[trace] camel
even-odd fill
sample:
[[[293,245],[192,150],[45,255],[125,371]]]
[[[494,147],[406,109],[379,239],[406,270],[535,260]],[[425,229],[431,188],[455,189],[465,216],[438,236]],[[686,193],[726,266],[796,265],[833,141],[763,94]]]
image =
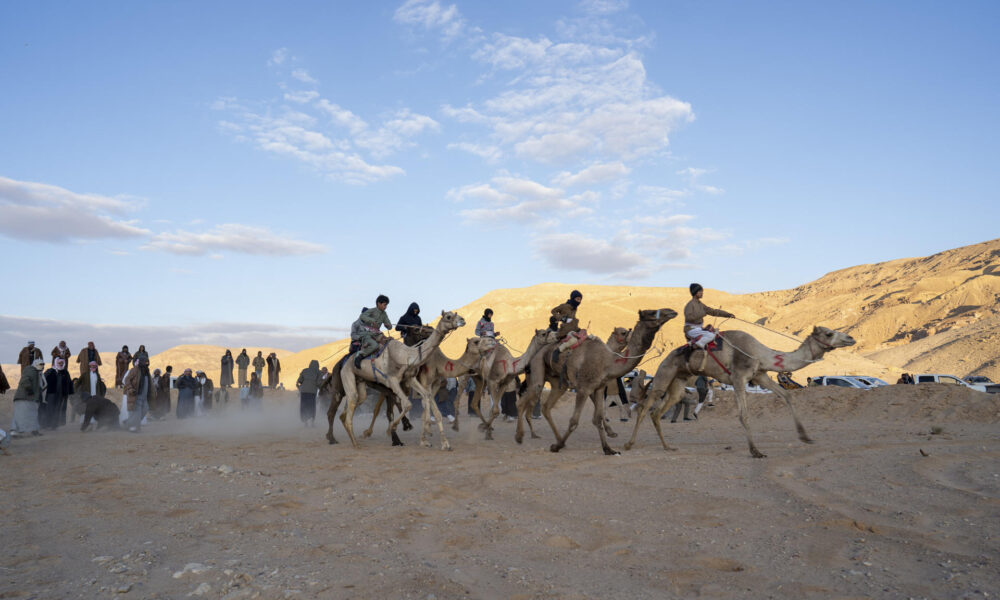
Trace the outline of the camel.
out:
[[[605,403],[605,412],[608,408],[607,401],[609,397],[619,396],[619,415],[624,414],[629,415],[630,413],[626,399],[619,389],[619,379],[617,378],[608,383],[604,388],[603,392],[598,392]],[[623,327],[615,327],[613,330],[606,343],[609,348],[612,352],[621,353],[626,347],[631,330]]]
[[[439,348],[435,349],[430,358],[420,367],[417,377],[424,387],[430,391],[433,399],[445,386],[448,377],[460,378],[479,368],[483,354],[493,347],[492,338],[473,337],[467,339],[466,348],[462,356],[456,359],[449,359]],[[385,396],[380,396],[373,413],[371,424],[362,434],[362,438],[367,438],[371,435],[377,415]],[[422,442],[430,432],[425,428],[421,434]],[[458,431],[458,421],[457,417],[451,428]]]
[[[328,424],[328,431],[326,435],[329,445],[338,443],[333,434],[334,419],[344,396],[343,382],[340,376],[340,370],[345,360],[353,354],[348,353],[336,362],[332,368],[330,375],[321,387],[320,392],[330,394],[331,402],[327,412]],[[387,421],[392,423],[393,417],[393,408],[400,408],[394,394],[391,389],[378,383],[368,382],[368,386],[379,393],[379,398],[373,412],[372,427],[379,411],[386,398],[391,400],[385,404]],[[423,324],[416,333],[417,339],[422,342],[433,333],[434,328]],[[394,430],[391,435],[393,446],[404,446],[402,442]],[[404,431],[408,431],[413,428],[405,414],[401,420]],[[365,430],[365,438],[370,437],[372,426]]]
[[[519,357],[514,358],[509,350],[502,345],[496,344],[488,358],[484,359],[482,372],[476,379],[476,388],[472,404],[473,409],[481,419],[480,429],[485,431],[485,439],[492,440],[493,422],[500,412],[500,401],[504,388],[512,382],[516,377],[524,372],[525,368],[540,349],[544,346],[558,341],[557,333],[549,329],[536,330],[526,350]],[[493,400],[493,406],[488,420],[484,418],[481,409],[484,387]],[[533,427],[529,421],[533,437],[538,438],[534,433]]]
[[[409,411],[411,403],[401,387],[402,380],[409,380],[409,388],[419,393],[438,421],[442,450],[450,450],[450,444],[445,436],[440,413],[429,392],[417,379],[419,367],[431,357],[448,332],[465,325],[465,320],[456,313],[441,311],[441,317],[434,331],[427,339],[413,347],[409,347],[396,340],[391,339],[380,354],[362,359],[359,367],[352,361],[344,363],[340,370],[347,405],[340,417],[355,448],[359,447],[353,431],[353,417],[356,407],[364,398],[366,382],[380,383],[391,389],[400,403],[402,413],[390,422],[387,434],[394,432],[401,418]],[[429,413],[426,409],[423,413],[424,431],[429,427]],[[430,446],[426,439],[421,439],[421,446]]]
[[[552,452],[557,452],[564,447],[568,438],[578,425],[584,403],[589,397],[594,405],[593,422],[599,433],[605,455],[621,454],[608,445],[604,415],[604,401],[598,395],[608,383],[634,369],[642,357],[651,347],[655,336],[664,323],[677,316],[677,312],[667,307],[657,310],[640,310],[638,320],[623,352],[615,353],[602,340],[591,338],[584,339],[575,349],[562,351],[554,358],[554,351],[561,342],[545,345],[530,362],[531,371],[527,391],[518,404],[518,421],[515,439],[520,444],[523,438],[523,424],[534,402],[538,401],[545,383],[550,383],[551,391],[542,406],[542,411],[556,438],[556,442],[549,447]],[[557,401],[569,387],[575,389],[576,397],[575,409],[565,434],[561,437],[551,415],[551,411]]]
[[[634,445],[640,424],[652,405],[669,392],[668,398],[651,418],[665,450],[673,450],[664,440],[660,426],[660,416],[680,399],[686,379],[694,375],[702,375],[733,385],[739,411],[739,420],[745,430],[751,456],[758,458],[766,457],[755,447],[748,421],[747,410],[746,386],[749,381],[776,394],[783,400],[791,412],[800,440],[806,443],[812,443],[796,414],[787,391],[769,377],[766,371],[794,371],[821,359],[825,353],[836,348],[854,345],[856,340],[844,333],[817,325],[796,350],[789,352],[776,351],[763,345],[747,333],[736,330],[721,332],[719,336],[722,340],[721,348],[712,352],[716,360],[706,360],[702,350],[692,352],[689,346],[683,346],[672,351],[659,365],[653,380],[648,386],[633,386],[633,392],[642,402],[630,441],[624,445],[627,451]]]

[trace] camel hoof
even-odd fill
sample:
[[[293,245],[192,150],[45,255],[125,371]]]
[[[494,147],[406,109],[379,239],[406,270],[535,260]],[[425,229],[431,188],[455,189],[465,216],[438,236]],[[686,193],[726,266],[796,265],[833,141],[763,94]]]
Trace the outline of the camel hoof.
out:
[[[403,446],[405,445],[401,440],[397,439],[396,439],[392,441],[392,446]]]
[[[371,430],[367,430],[362,433],[362,438],[365,439],[369,438],[371,436],[372,432]]]
[[[807,444],[811,444],[816,443],[809,436],[805,435],[801,436],[800,435],[800,440],[805,443]]]
[[[561,449],[561,448],[562,447],[557,444],[552,444],[550,447],[550,451],[554,453],[558,453]]]
[[[457,420],[453,423],[452,427],[453,431],[459,431],[459,424]]]
[[[631,449],[633,445],[631,442],[627,442],[624,446],[624,450],[628,451],[629,450]]]
[[[447,443],[446,443],[442,445],[442,450],[447,451],[451,451],[452,449],[452,447]]]
[[[664,447],[665,451],[674,452],[678,451],[678,448],[671,446],[667,445],[665,446]]]
[[[338,441],[337,440],[332,438],[328,438],[328,444],[333,445],[338,443]]]
[[[429,442],[425,440],[421,440],[420,445],[421,447],[425,447],[428,448],[432,446]]]
[[[604,447],[603,450],[604,450],[604,454],[610,456],[616,456],[621,454],[620,452],[612,449],[613,448],[608,447]]]
[[[766,455],[762,453],[758,450],[755,448],[751,448],[751,456],[754,458],[766,458]]]
[[[619,437],[617,433],[609,429],[606,431],[606,435],[610,438],[614,438]]]
[[[484,423],[480,423],[478,426],[478,430],[481,431],[486,431],[487,427],[488,426]]]
[[[413,426],[407,417],[402,417],[401,422],[402,422],[403,430],[405,431],[409,431],[413,429]]]
[[[523,434],[515,434],[515,439],[516,443],[520,444],[523,443]]]
[[[488,430],[486,431],[485,440],[493,440],[492,430]]]
[[[541,436],[538,435],[533,432],[531,434],[531,438],[534,439],[541,439]]]

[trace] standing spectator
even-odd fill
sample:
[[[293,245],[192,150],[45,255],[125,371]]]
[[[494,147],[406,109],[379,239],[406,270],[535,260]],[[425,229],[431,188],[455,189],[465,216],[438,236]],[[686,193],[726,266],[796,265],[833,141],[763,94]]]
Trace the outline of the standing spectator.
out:
[[[510,381],[504,389],[501,398],[501,410],[504,416],[505,422],[513,422],[517,420],[517,410],[516,406],[517,398],[517,388],[520,382],[515,377],[515,380]]]
[[[115,388],[122,388],[122,380],[132,364],[132,355],[129,351],[127,345],[123,345],[122,349],[116,356],[116,365]]]
[[[20,381],[14,397],[14,416],[11,427],[11,435],[15,437],[29,433],[35,436],[41,435],[38,417],[39,405],[42,399],[44,378],[40,376],[45,364],[41,358],[37,358],[22,371]]]
[[[419,306],[416,302],[412,302],[404,315],[400,317],[395,328],[403,337],[403,343],[407,346],[413,346],[421,341],[419,331],[422,325],[422,320],[419,314],[420,310]]]
[[[196,392],[195,401],[196,413],[199,417],[206,412],[212,410],[213,406],[213,400],[212,396],[214,388],[214,382],[202,371],[197,371],[196,378],[199,386]]]
[[[172,372],[172,366],[168,365],[165,369],[164,373],[154,382],[156,391],[154,404],[151,408],[151,413],[155,419],[163,419],[171,410],[171,400],[170,395]]]
[[[320,381],[319,390],[317,393],[317,407],[320,414],[325,414],[327,413],[332,402],[332,391],[329,386],[326,386],[326,382],[329,378],[330,374],[327,367],[322,367],[320,373]]]
[[[21,373],[24,373],[28,367],[32,366],[35,361],[43,358],[40,350],[35,347],[35,341],[28,341],[26,346],[20,351],[17,363],[20,367]]]
[[[227,349],[221,361],[220,388],[229,388],[234,382],[233,374],[234,362],[231,350]]]
[[[0,367],[0,396],[10,389],[9,383],[4,373],[1,364]]]
[[[253,367],[257,376],[258,380],[262,380],[262,376],[263,370],[266,365],[266,361],[262,356],[262,351],[258,351],[257,356],[253,359],[252,364]]]
[[[147,365],[149,360],[149,356],[147,351],[144,345],[140,345],[137,351],[132,358],[134,364],[137,359],[145,358],[147,361]]]
[[[65,341],[60,341],[58,345],[52,349],[51,355],[54,363],[56,358],[61,358],[64,360],[64,364],[68,366],[69,360],[71,356],[71,352]]]
[[[263,395],[263,386],[260,378],[257,372],[252,372],[250,378],[249,387],[250,389],[247,402],[245,407],[249,408],[260,409],[261,407]]]
[[[316,394],[322,381],[319,366],[318,360],[312,360],[307,368],[303,369],[296,382],[296,386],[299,390],[300,394],[300,418],[304,426],[315,426],[316,404]]]
[[[464,389],[467,395],[467,415],[472,415],[476,412],[473,409],[473,404],[476,387],[475,378],[471,376],[467,376],[467,382]]]
[[[53,430],[66,423],[66,410],[68,397],[73,391],[71,378],[65,369],[66,361],[62,358],[56,358],[51,368],[45,371],[46,391],[44,398],[39,408],[39,423],[42,429]]]
[[[494,312],[491,308],[486,308],[481,319],[478,322],[475,328],[475,335],[479,337],[484,337],[495,338],[499,333],[494,331],[494,326],[492,319]]]
[[[243,388],[247,383],[247,371],[250,364],[250,359],[245,348],[244,348],[238,356],[235,361],[238,368],[238,386]]]
[[[94,342],[89,341],[86,348],[82,349],[78,356],[77,361],[80,366],[80,373],[81,377],[90,372],[90,364],[95,363],[98,367],[102,365],[100,354],[96,348]]]
[[[200,386],[199,382],[192,375],[192,370],[188,367],[175,382],[175,387],[178,391],[178,399],[176,407],[176,418],[182,419],[194,416],[196,412],[195,407],[195,395]]]
[[[683,420],[688,421],[694,420],[689,417],[690,408],[695,402],[695,397],[691,396],[685,391],[679,402],[674,407],[673,413],[670,418],[670,423],[676,423],[683,407]],[[702,403],[707,392],[707,381],[703,376],[699,376],[696,381],[697,398],[698,404]],[[694,418],[697,418],[697,412],[694,412]],[[666,412],[661,418],[661,420],[666,417]]]
[[[275,353],[273,352],[269,354],[266,360],[268,369],[268,386],[273,389],[276,389],[279,383],[280,369],[280,362]]]
[[[135,433],[140,432],[142,422],[149,410],[149,401],[155,389],[153,379],[148,368],[148,358],[140,357],[123,381],[123,386],[127,399],[129,415],[127,421],[128,431]]]
[[[695,406],[694,413],[695,418],[697,418],[698,414],[704,406],[714,406],[713,401],[713,389],[711,383],[711,379],[707,378],[704,378],[704,384],[705,394],[703,398],[702,394],[702,390],[699,386],[698,380],[696,380],[696,388],[699,396],[697,405]]]
[[[91,361],[88,366],[88,370],[84,373],[74,382],[74,389],[77,399],[74,404],[73,421],[78,416],[83,416],[86,411],[87,401],[91,398],[103,398],[106,394],[106,385],[100,377],[98,373],[98,365],[96,361]]]
[[[456,378],[448,377],[446,381],[445,387],[440,390],[435,398],[438,409],[445,420],[450,423],[454,423],[455,419],[455,402],[457,395],[458,387]]]

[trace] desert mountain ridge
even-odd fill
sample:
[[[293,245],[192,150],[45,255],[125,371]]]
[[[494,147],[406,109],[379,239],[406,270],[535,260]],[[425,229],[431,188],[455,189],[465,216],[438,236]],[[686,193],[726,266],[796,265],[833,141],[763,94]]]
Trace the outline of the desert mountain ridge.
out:
[[[893,382],[902,371],[948,373],[957,375],[980,374],[1000,380],[1000,238],[919,258],[908,258],[841,269],[793,289],[734,295],[707,287],[704,302],[736,314],[741,320],[708,319],[723,329],[742,329],[776,350],[791,351],[805,335],[817,324],[848,332],[859,342],[854,348],[833,350],[821,361],[796,372],[797,379],[826,374],[866,374]],[[448,336],[441,347],[447,356],[459,357],[485,307],[495,310],[494,324],[516,357],[527,345],[535,329],[547,326],[550,308],[565,300],[570,290],[579,289],[585,296],[577,316],[590,333],[606,338],[615,326],[633,327],[640,309],[672,308],[680,314],[690,297],[687,288],[544,283],[522,288],[498,289],[454,310],[465,318],[467,325]],[[150,356],[153,368],[200,369],[217,381],[224,347],[187,344]],[[299,373],[312,359],[330,367],[343,355],[349,341],[343,339],[298,352],[263,348],[265,356],[273,350],[282,362],[281,382],[291,389]],[[640,368],[654,372],[663,353],[683,343],[681,314],[664,326]],[[440,311],[425,311],[423,318],[435,322]],[[17,378],[16,367],[4,365],[8,377]],[[104,360],[113,373],[113,353]]]

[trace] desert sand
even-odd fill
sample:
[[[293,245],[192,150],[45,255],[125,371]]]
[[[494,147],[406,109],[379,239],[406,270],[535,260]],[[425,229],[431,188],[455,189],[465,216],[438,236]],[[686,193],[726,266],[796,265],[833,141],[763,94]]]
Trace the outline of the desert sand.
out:
[[[751,397],[752,421],[764,459],[750,459],[732,399],[722,392],[697,421],[663,425],[676,451],[664,452],[650,424],[644,422],[636,448],[617,457],[604,457],[589,415],[559,455],[547,451],[553,436],[542,420],[535,423],[542,438],[515,444],[512,424],[499,424],[495,441],[486,442],[462,409],[460,432],[447,430],[454,452],[418,447],[416,430],[400,434],[407,447],[391,448],[382,427],[356,451],[346,443],[327,445],[322,427],[302,428],[293,394],[267,394],[263,413],[245,413],[232,405],[199,420],[153,422],[141,433],[81,432],[72,427],[16,442],[0,460],[4,491],[0,499],[6,549],[0,560],[0,598],[795,598],[988,598],[1000,591],[1000,404],[995,396],[940,385],[892,386],[872,391],[814,388],[794,392],[795,405],[816,444],[799,443],[785,407],[769,394]],[[622,423],[611,409],[619,449],[633,422]],[[557,422],[565,428],[569,406],[566,398],[556,408]],[[10,402],[1,403],[0,422],[10,422]]]

